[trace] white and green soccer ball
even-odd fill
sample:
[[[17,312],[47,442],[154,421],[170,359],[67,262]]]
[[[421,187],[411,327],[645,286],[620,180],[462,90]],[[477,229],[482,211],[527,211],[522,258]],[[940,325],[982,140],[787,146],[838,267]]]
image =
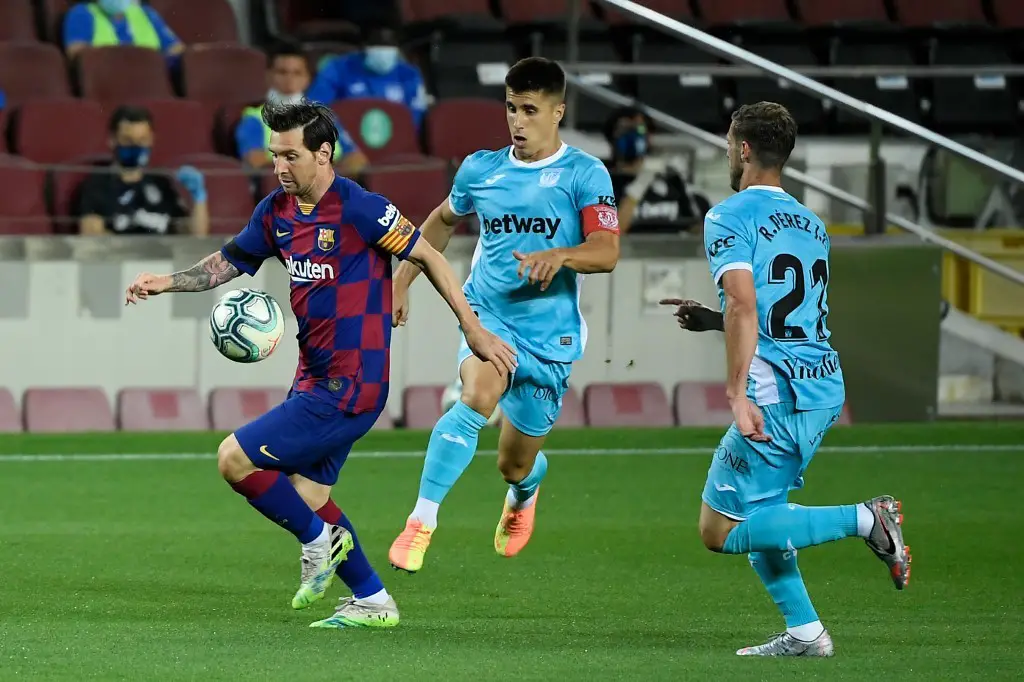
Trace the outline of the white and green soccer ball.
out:
[[[442,394],[442,414],[445,413],[460,399],[463,387],[462,381],[458,379],[447,387]],[[500,423],[502,415],[500,404],[495,409],[488,421],[486,426],[496,426]]]
[[[253,289],[245,288],[227,292],[213,307],[210,317],[210,338],[216,348],[225,357],[238,363],[252,363],[262,361],[271,355],[285,333],[285,320],[281,309],[275,299],[265,292]]]

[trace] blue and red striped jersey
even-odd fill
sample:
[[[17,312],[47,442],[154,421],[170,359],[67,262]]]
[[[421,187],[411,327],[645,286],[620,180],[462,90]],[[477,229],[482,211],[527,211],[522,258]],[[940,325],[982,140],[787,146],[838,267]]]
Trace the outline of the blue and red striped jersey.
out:
[[[303,205],[279,187],[260,202],[247,226],[221,249],[224,257],[243,273],[254,275],[264,260],[275,257],[282,262],[290,275],[290,303],[298,324],[299,360],[292,389],[316,394],[336,404],[343,412],[360,413],[383,409],[388,397],[392,308],[392,256],[407,259],[421,233],[383,195],[371,193],[347,178],[337,177],[316,206]]]

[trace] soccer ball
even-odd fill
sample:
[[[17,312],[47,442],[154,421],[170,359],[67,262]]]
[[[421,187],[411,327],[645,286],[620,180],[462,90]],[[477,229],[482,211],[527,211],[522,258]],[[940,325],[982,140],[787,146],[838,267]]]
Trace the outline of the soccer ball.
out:
[[[461,380],[457,380],[446,387],[442,395],[442,413],[445,413],[460,399],[463,386]],[[487,422],[487,426],[495,426],[500,423],[502,415],[500,406],[496,406],[494,411]]]
[[[210,338],[216,348],[225,357],[238,363],[254,363],[265,359],[271,355],[285,333],[285,320],[281,309],[275,299],[265,292],[253,289],[245,288],[227,292],[213,307],[210,317]]]

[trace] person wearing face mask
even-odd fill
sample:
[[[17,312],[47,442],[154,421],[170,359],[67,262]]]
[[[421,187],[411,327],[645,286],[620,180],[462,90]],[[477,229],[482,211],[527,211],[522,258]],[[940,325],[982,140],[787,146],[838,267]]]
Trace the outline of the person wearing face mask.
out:
[[[623,108],[613,113],[606,124],[605,136],[612,149],[612,161],[608,164],[618,209],[620,231],[624,233],[628,231],[651,233],[676,233],[687,230],[699,222],[704,212],[700,210],[701,198],[692,196],[688,190],[682,173],[676,167],[649,158],[649,122],[642,112],[632,108]]]
[[[88,177],[79,188],[76,209],[81,235],[123,234],[167,234],[184,233],[201,236],[209,232],[209,216],[204,178],[201,172],[190,166],[182,166],[177,173],[177,179],[191,196],[192,210],[190,220],[185,206],[170,178],[146,171],[154,139],[151,115],[145,108],[124,105],[115,110],[110,121],[110,144],[113,154],[112,172],[97,173]]]
[[[416,126],[420,126],[427,108],[427,96],[422,76],[417,68],[403,60],[394,30],[386,28],[374,28],[367,34],[363,51],[336,57],[323,66],[307,93],[308,99],[328,105],[346,98],[379,98],[404,104],[410,109]]]
[[[63,36],[65,52],[69,59],[74,59],[84,48],[123,45],[130,45],[157,50],[163,53],[173,65],[184,51],[184,45],[155,10],[147,5],[143,5],[137,0],[97,0],[90,2],[80,2],[71,7],[63,20]]]
[[[298,46],[290,44],[280,44],[268,54],[267,80],[269,89],[265,100],[292,104],[301,102],[311,79],[308,58]],[[269,168],[274,162],[268,149],[271,131],[262,118],[263,103],[245,109],[235,132],[238,156],[249,166],[256,169]],[[338,144],[335,148],[334,163],[339,173],[347,177],[357,177],[369,163],[366,156],[359,150],[350,136],[338,123]]]

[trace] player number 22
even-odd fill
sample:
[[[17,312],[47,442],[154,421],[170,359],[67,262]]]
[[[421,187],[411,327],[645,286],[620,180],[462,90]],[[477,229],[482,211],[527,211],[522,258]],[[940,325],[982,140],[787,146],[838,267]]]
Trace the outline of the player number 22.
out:
[[[769,273],[769,281],[774,284],[787,284],[787,272],[793,271],[793,288],[770,308],[768,316],[768,333],[771,338],[782,341],[798,341],[807,340],[807,333],[800,327],[786,324],[786,318],[804,302],[806,293],[804,264],[793,254],[780,254],[771,261]],[[824,300],[828,278],[828,267],[825,259],[817,259],[811,267],[811,290],[815,289],[820,283],[821,290],[817,300],[818,316],[816,324],[817,341],[826,341],[825,316]]]

